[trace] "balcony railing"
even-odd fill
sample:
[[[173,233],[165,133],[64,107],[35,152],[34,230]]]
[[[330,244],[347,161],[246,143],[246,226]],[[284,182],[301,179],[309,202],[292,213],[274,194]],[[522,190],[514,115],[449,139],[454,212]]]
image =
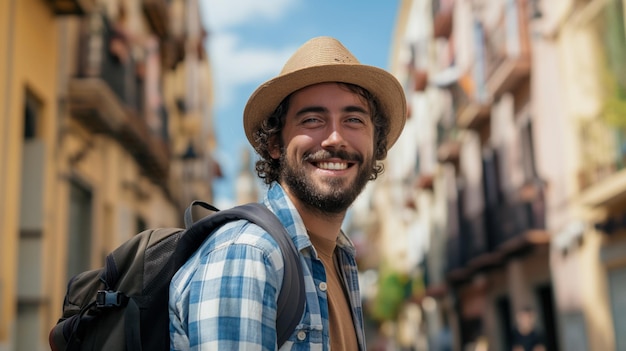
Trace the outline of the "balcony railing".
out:
[[[460,217],[460,227],[458,236],[451,236],[448,240],[447,250],[448,264],[448,275],[450,279],[455,280],[468,279],[472,272],[489,268],[501,263],[505,257],[530,247],[534,244],[546,243],[544,199],[541,189],[537,188],[533,198],[498,204],[484,209],[483,215],[470,218]]]
[[[122,35],[113,28],[105,17],[100,15],[95,15],[84,21],[82,38],[78,53],[79,61],[79,68],[76,76],[69,82],[69,100],[72,117],[94,133],[103,133],[118,141],[132,154],[147,176],[160,185],[165,185],[169,167],[169,152],[166,144],[167,136],[165,132],[167,124],[167,113],[156,114],[161,118],[159,131],[150,127],[146,118],[144,81],[141,72],[141,62],[135,62]]]
[[[489,210],[495,214],[495,224],[496,232],[492,234],[493,242],[492,241],[493,249],[497,249],[505,245],[511,240],[532,230],[545,230],[545,213],[540,209],[543,209],[543,198],[539,198],[532,201],[519,201],[512,203],[502,205],[494,209]]]

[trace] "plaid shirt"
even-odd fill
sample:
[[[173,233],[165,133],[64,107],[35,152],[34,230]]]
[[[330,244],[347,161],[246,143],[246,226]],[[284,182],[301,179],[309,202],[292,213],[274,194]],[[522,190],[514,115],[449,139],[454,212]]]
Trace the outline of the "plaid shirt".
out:
[[[171,350],[277,350],[276,319],[277,300],[283,277],[283,260],[279,248],[270,235],[254,224],[243,220],[226,224],[209,240],[205,241],[200,248],[177,273],[170,284],[170,299],[169,306]],[[326,280],[325,270],[312,245],[300,216],[280,185],[274,183],[269,189],[264,202],[278,217],[286,228],[299,251],[303,266],[306,295],[306,303],[303,317],[296,329],[280,350],[330,350],[327,292],[317,287]],[[365,339],[354,247],[343,231],[337,242],[341,275],[349,293],[351,308],[360,350],[365,350]]]

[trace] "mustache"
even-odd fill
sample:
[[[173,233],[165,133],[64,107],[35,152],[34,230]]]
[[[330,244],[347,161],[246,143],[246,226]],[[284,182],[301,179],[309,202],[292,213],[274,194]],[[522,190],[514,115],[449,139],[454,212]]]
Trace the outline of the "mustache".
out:
[[[327,159],[333,158],[337,158],[346,161],[361,163],[363,162],[363,157],[356,153],[350,153],[344,150],[321,150],[311,153],[306,153],[303,158],[304,161],[311,162],[315,162]]]

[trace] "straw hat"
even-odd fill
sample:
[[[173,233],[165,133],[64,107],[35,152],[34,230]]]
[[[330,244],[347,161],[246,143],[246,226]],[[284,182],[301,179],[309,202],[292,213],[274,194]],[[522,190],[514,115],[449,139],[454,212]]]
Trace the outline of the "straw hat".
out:
[[[261,125],[262,121],[268,118],[282,101],[286,97],[295,91],[314,84],[328,82],[340,82],[354,84],[366,89],[378,99],[381,111],[390,121],[390,129],[387,139],[387,147],[391,148],[399,136],[405,123],[407,114],[406,101],[403,89],[396,78],[385,70],[373,66],[363,65],[336,39],[329,37],[318,37],[310,40],[298,49],[286,63],[278,76],[264,83],[253,92],[246,105],[243,118],[245,133],[255,150],[258,146],[254,138],[254,133]]]

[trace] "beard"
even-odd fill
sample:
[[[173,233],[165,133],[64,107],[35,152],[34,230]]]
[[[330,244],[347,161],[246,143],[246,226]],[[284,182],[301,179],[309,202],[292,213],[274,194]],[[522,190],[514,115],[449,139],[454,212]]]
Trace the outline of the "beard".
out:
[[[308,153],[304,155],[302,162],[313,162],[317,160],[332,158],[338,158],[343,160],[357,162],[351,167],[358,167],[357,177],[351,182],[343,178],[331,177],[323,178],[317,181],[325,183],[324,187],[316,185],[310,174],[306,173],[304,165],[295,164],[287,159],[284,148],[281,153],[280,162],[281,168],[280,179],[301,202],[310,208],[326,214],[338,214],[347,210],[361,192],[369,180],[375,161],[371,158],[364,161],[363,156],[356,154],[351,154],[342,150],[333,152],[324,150],[313,153]]]

